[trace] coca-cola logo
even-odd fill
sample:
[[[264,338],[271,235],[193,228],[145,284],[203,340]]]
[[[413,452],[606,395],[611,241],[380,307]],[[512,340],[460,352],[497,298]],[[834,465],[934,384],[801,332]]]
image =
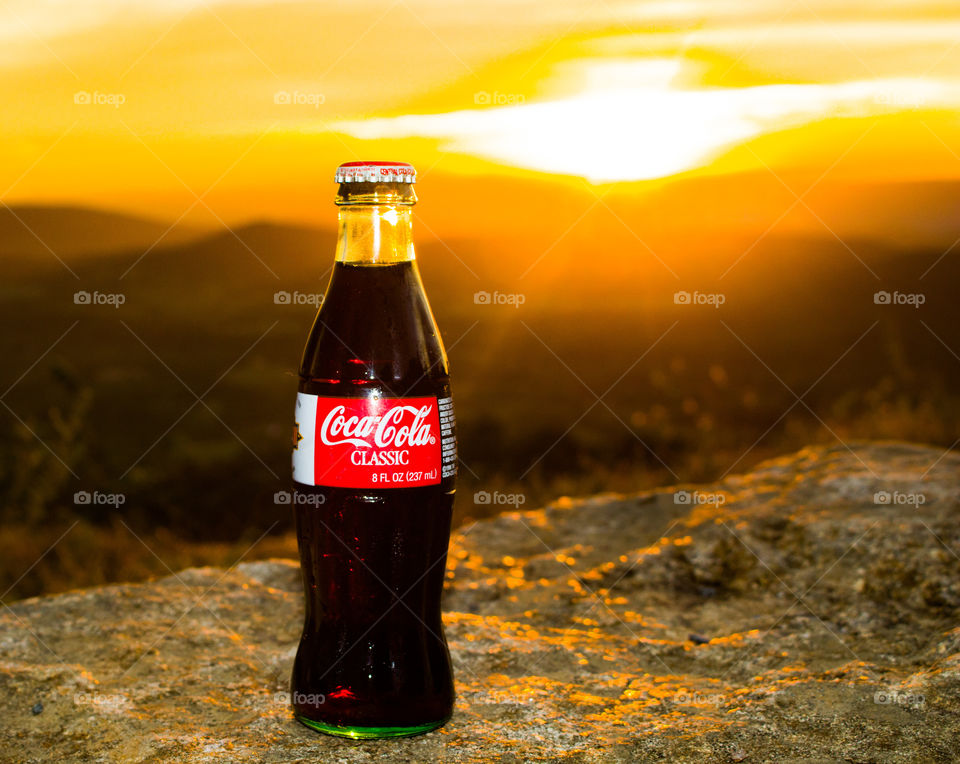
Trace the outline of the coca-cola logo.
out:
[[[449,399],[430,396],[399,398],[372,395],[353,398],[319,396],[298,392],[293,463],[295,481],[308,485],[353,488],[386,489],[435,485],[453,474],[450,468],[456,456],[452,407]]]
[[[340,405],[330,409],[323,421],[320,430],[320,441],[328,446],[347,445],[369,448],[397,448],[427,445],[436,442],[436,437],[431,432],[431,426],[426,420],[433,410],[430,405],[417,406],[399,405],[382,414],[356,415],[346,415],[346,406]]]

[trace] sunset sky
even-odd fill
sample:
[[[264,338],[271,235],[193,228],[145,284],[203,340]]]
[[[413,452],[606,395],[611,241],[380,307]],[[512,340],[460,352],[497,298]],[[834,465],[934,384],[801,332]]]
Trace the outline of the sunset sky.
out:
[[[705,176],[743,178],[755,173],[801,190],[828,172],[826,185],[951,180],[960,176],[960,8],[949,2],[801,0],[675,0],[580,2],[517,0],[465,4],[436,0],[384,2],[199,2],[192,0],[102,1],[12,0],[0,8],[0,63],[3,79],[0,197],[5,203],[80,203],[208,225],[262,218],[315,222],[332,194],[332,173],[337,163],[365,157],[412,161],[449,210],[471,179],[505,179],[531,189],[633,193]],[[451,212],[435,224],[457,233],[467,220]]]

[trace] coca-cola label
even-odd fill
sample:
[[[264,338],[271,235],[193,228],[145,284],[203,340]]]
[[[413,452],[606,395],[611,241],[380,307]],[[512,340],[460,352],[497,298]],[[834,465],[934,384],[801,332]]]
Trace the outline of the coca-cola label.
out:
[[[364,398],[337,398],[298,393],[294,429],[293,479],[302,484],[352,488],[386,488],[428,486],[440,483],[448,448],[446,435],[453,441],[452,425],[442,429],[437,397],[397,398],[370,397]]]

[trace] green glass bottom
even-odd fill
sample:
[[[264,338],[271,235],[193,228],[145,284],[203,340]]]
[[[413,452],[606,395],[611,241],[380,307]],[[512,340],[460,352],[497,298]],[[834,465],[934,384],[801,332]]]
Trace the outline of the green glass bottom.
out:
[[[322,733],[334,736],[355,739],[370,739],[404,737],[422,734],[440,728],[448,719],[412,726],[384,727],[366,726],[343,726],[324,723],[296,714],[296,719],[301,723],[311,729]]]

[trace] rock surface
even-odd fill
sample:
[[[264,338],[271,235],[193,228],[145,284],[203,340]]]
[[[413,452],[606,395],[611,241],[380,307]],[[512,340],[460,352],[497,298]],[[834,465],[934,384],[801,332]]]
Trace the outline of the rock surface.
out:
[[[291,561],[246,562],[231,569],[191,569],[151,583],[111,586],[22,601],[0,612],[0,761],[360,761],[747,761],[955,762],[960,756],[960,523],[957,515],[960,457],[915,445],[873,443],[804,450],[713,485],[559,502],[542,510],[509,514],[460,529],[451,546],[444,619],[456,669],[458,698],[454,718],[441,730],[416,739],[356,742],[317,735],[292,721],[284,693],[299,632],[302,609],[298,567]]]

